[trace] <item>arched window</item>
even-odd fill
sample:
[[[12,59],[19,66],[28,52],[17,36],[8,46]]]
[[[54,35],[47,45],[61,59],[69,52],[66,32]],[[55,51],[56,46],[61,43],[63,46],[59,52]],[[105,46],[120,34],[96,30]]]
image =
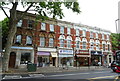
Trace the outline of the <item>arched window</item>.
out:
[[[45,37],[40,37],[40,46],[43,46],[44,48],[45,44]]]
[[[80,41],[81,41],[79,37],[76,37],[75,42],[76,40],[76,48],[80,48]]]
[[[100,50],[100,41],[98,40],[96,40],[96,50]]]
[[[82,49],[86,49],[87,47],[87,39],[86,38],[82,38]]]
[[[60,47],[64,47],[64,43],[65,37],[64,35],[60,35],[59,37],[60,43]]]
[[[94,40],[92,39],[90,39],[90,49],[94,50]]]
[[[71,36],[67,36],[67,47],[70,48],[71,48],[71,44],[72,38]]]
[[[102,41],[102,48],[104,52],[106,49],[105,50],[106,46],[106,42],[104,41]]]
[[[17,23],[17,27],[22,27],[22,20],[21,20]]]

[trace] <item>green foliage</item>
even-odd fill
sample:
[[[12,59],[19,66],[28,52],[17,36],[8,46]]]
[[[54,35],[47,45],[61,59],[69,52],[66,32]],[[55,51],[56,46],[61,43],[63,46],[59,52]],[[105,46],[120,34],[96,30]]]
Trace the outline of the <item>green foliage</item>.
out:
[[[7,40],[7,38],[9,27],[8,29],[9,22],[8,18],[6,18],[2,21],[0,21],[1,26],[2,28],[1,27],[2,31],[2,47],[3,49]]]
[[[120,50],[120,32],[119,34],[113,33],[111,34],[112,46],[112,50]]]

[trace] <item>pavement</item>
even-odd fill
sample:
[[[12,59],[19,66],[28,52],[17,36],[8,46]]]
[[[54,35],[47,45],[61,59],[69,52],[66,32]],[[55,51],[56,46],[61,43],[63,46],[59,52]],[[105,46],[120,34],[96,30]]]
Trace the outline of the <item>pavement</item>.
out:
[[[95,67],[97,66],[92,66],[88,67],[67,67],[69,68],[65,67],[37,67],[37,70],[34,72],[28,72],[27,68],[14,69],[10,68],[9,71],[10,72],[5,73],[1,73],[2,77],[2,79],[13,79],[28,78],[32,78],[30,77],[34,78],[38,77],[41,78],[39,77],[44,77],[44,74],[47,73],[51,73],[66,72],[73,72],[77,71],[81,72],[90,71],[97,71],[95,70],[104,71],[110,69],[110,70],[112,69],[101,66],[99,67],[100,66]]]

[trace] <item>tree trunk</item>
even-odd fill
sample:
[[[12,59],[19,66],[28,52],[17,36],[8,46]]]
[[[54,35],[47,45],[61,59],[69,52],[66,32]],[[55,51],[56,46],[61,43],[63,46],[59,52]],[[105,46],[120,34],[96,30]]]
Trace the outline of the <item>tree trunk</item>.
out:
[[[16,26],[17,20],[16,7],[17,9],[18,2],[14,2],[16,3],[13,3],[13,6],[11,10],[10,11],[9,25],[9,29],[7,41],[5,48],[5,52],[3,56],[3,60],[2,69],[3,72],[7,72],[8,71],[9,61],[10,54],[11,50],[11,48],[15,34],[16,34],[17,28]]]

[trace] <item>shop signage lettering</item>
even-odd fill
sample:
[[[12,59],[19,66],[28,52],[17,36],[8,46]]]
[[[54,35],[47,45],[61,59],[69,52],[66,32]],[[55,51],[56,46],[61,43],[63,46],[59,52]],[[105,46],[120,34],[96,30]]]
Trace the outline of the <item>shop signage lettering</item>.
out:
[[[59,50],[59,53],[62,54],[73,54],[73,50]]]

